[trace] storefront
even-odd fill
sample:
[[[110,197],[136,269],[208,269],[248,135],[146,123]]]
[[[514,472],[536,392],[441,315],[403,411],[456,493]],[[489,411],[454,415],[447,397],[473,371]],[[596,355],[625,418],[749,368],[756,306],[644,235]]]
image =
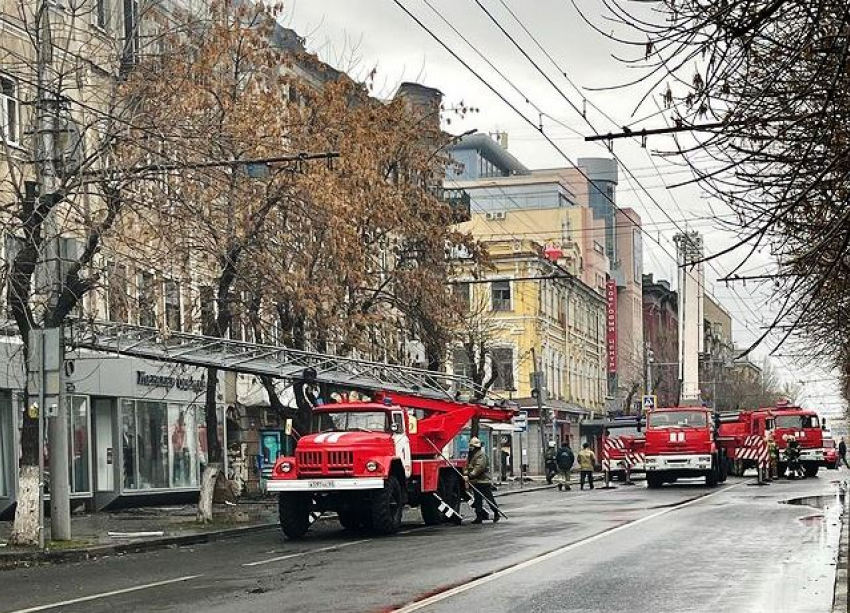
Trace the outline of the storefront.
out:
[[[169,493],[191,494],[199,489],[200,477],[207,460],[207,448],[204,401],[207,370],[121,357],[74,353],[66,357],[63,383],[68,405],[69,467],[72,498],[89,507],[100,509],[120,499],[150,495],[167,498]],[[18,455],[18,398],[21,389],[4,389],[0,384],[0,514],[9,509],[14,501],[16,462]],[[226,443],[223,378],[219,382],[218,412],[219,439],[226,450]],[[50,459],[49,446],[45,443],[44,449],[46,480],[49,484]],[[7,353],[6,371],[15,371],[16,359]]]

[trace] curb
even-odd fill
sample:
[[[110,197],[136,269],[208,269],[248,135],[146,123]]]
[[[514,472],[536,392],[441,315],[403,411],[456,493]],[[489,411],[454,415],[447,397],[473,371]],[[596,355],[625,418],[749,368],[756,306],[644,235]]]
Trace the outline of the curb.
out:
[[[0,552],[0,571],[35,565],[86,561],[107,556],[146,552],[181,546],[199,544],[236,537],[246,534],[277,528],[277,522],[207,532],[173,536],[128,543],[120,543],[65,550],[22,552]]]
[[[501,497],[533,492],[546,490],[551,489],[555,489],[557,486],[554,484],[550,485],[546,484],[548,485],[532,486],[526,488],[516,489],[511,489],[511,490],[499,493],[497,489],[495,493],[494,492],[494,497]]]
[[[841,515],[841,520],[842,524],[837,563],[834,595],[832,609],[832,613],[848,613],[848,546],[850,546],[850,520],[847,496],[845,495],[844,504]]]

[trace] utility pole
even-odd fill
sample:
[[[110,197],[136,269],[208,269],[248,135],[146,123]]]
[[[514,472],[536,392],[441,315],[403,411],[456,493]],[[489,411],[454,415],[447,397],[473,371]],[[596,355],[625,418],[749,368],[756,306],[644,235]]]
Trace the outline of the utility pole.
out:
[[[646,395],[653,395],[652,369],[652,365],[654,357],[650,342],[646,342],[644,355],[645,357],[645,383]]]
[[[47,417],[48,442],[50,453],[50,484],[51,540],[71,540],[70,511],[70,488],[68,438],[69,426],[67,405],[64,401],[61,377],[63,362],[64,338],[61,327],[43,330],[37,336],[40,347],[34,356],[40,361],[37,367],[40,374],[40,413]],[[52,90],[56,80],[52,78],[53,50],[49,2],[41,0],[37,15],[37,87],[35,108],[36,120],[34,135],[33,152],[37,189],[36,199],[51,199],[56,190],[55,143],[59,105],[58,92]],[[55,206],[51,206],[43,225],[44,246],[41,264],[49,281],[47,307],[47,313],[56,308],[62,291],[61,242]],[[42,448],[43,424],[39,429],[39,448]],[[40,425],[45,421],[40,417]]]
[[[539,425],[541,445],[540,464],[541,474],[545,474],[545,456],[548,439],[547,433],[548,417],[547,411],[544,407],[544,394],[545,384],[544,375],[539,366],[536,354],[536,349],[532,347],[531,352],[534,371],[532,374],[532,393],[535,397],[538,411]]]

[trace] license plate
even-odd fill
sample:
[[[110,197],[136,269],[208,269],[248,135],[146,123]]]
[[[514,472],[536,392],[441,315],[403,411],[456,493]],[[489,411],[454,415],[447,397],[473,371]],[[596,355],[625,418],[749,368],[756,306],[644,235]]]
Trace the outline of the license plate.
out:
[[[335,482],[332,480],[312,480],[308,482],[308,489],[335,489]]]

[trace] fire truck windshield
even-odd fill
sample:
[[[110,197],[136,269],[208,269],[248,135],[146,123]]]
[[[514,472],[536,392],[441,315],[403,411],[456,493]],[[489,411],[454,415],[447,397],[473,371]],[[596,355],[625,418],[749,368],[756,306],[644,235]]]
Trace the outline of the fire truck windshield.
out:
[[[325,412],[314,415],[313,432],[338,431],[363,431],[390,432],[388,414],[383,412],[377,411],[368,412],[362,411],[342,411],[338,412]]]
[[[688,427],[701,428],[707,427],[707,413],[700,411],[667,411],[649,414],[648,427],[653,428]]]
[[[818,428],[819,424],[817,416],[811,415],[780,415],[775,417],[775,426],[778,428],[794,429],[805,428]]]

